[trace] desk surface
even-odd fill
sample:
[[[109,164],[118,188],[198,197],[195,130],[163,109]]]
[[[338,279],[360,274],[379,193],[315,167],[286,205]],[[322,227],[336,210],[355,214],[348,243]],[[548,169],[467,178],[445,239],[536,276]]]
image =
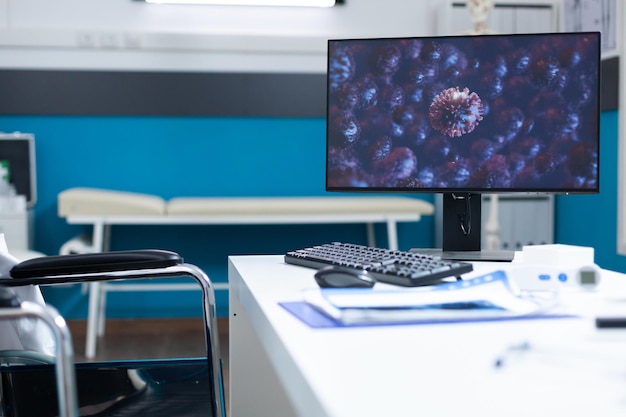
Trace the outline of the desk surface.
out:
[[[230,379],[231,415],[235,417],[255,415],[298,416],[455,416],[480,412],[481,416],[574,415],[626,416],[626,330],[597,331],[592,318],[608,309],[620,309],[626,313],[626,276],[608,271],[601,271],[605,291],[566,294],[567,303],[577,307],[580,318],[524,320],[433,325],[406,325],[351,328],[311,329],[281,307],[278,302],[298,301],[303,290],[316,288],[311,269],[285,264],[282,256],[236,256],[229,258],[230,307]],[[507,264],[480,263],[470,276],[492,271]],[[607,292],[616,298],[607,299]]]

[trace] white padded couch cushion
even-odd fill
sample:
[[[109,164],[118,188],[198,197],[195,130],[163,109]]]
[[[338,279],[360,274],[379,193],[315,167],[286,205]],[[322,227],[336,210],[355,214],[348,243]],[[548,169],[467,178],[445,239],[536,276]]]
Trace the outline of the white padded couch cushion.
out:
[[[243,198],[180,197],[171,199],[167,205],[167,214],[172,215],[228,215],[263,214],[267,215],[324,214],[377,213],[381,212],[396,213],[414,212],[423,215],[431,215],[434,211],[434,206],[422,200],[403,197],[386,197],[275,197]]]
[[[347,196],[317,197],[179,197],[167,201],[155,195],[93,188],[78,187],[65,190],[58,195],[58,213],[60,217],[83,215],[109,216],[142,215],[198,216],[261,215],[321,215],[330,214],[405,213],[410,212],[422,215],[430,215],[434,213],[434,207],[431,203],[418,199],[396,196],[365,196],[351,197]]]
[[[165,200],[157,196],[146,194],[91,188],[76,187],[68,189],[58,194],[58,213],[60,217],[66,217],[72,215],[164,215],[166,212],[166,204]]]

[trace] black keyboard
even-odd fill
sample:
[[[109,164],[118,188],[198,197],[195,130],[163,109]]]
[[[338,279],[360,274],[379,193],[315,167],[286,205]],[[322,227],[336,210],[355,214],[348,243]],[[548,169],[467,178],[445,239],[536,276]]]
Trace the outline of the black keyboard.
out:
[[[473,270],[472,264],[468,263],[442,259],[436,255],[385,249],[345,243],[334,242],[288,252],[285,256],[285,263],[318,269],[331,265],[368,271],[372,275],[379,281],[392,284],[412,287],[440,283],[443,278],[458,277]]]

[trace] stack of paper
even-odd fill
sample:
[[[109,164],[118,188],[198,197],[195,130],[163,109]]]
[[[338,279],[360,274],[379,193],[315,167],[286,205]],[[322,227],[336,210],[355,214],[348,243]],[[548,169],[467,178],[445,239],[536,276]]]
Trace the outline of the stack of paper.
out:
[[[543,315],[555,310],[558,304],[557,293],[540,293],[524,294],[512,285],[504,271],[496,271],[476,278],[433,286],[392,289],[326,289],[307,291],[303,297],[305,302],[338,322],[345,324],[417,322],[470,321],[489,319],[510,318]]]

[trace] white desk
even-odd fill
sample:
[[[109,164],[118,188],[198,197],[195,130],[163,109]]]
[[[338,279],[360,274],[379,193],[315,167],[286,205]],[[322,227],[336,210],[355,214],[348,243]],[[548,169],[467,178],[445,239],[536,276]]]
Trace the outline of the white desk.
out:
[[[580,307],[581,318],[526,320],[458,324],[379,326],[375,327],[312,329],[278,305],[279,301],[297,301],[302,290],[316,287],[311,269],[285,264],[282,256],[272,256],[235,256],[229,258],[230,311],[230,408],[232,417],[265,416],[358,417],[375,416],[447,416],[470,415],[493,416],[566,415],[625,416],[626,410],[626,330],[596,330],[592,318],[599,312],[617,309],[626,314],[626,296],[620,301],[608,301],[603,292],[567,294],[567,302]],[[626,276],[602,270],[603,284],[609,293],[626,295]],[[507,264],[479,264],[471,275],[479,275]],[[509,348],[529,341],[531,349],[519,352]],[[504,355],[504,366],[497,368],[494,363]]]

